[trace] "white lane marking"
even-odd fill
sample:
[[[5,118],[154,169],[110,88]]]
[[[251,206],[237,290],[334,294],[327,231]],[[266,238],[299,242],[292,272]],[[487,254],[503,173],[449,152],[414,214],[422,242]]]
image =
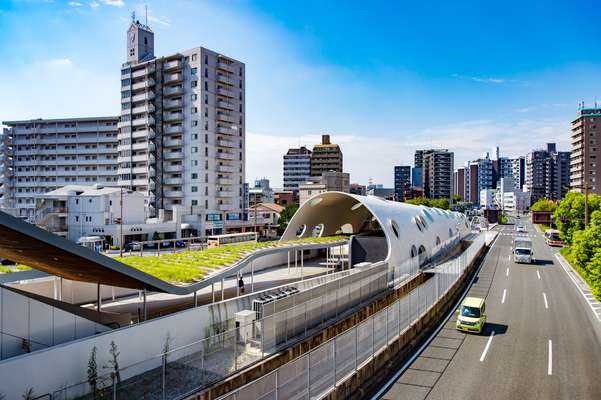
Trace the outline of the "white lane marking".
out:
[[[502,299],[501,303],[504,304],[506,297],[506,289],[504,289],[502,297]]]
[[[538,270],[536,271],[538,279],[540,280],[541,278],[539,271]]]
[[[548,304],[546,295],[543,291],[543,295],[545,306],[546,309],[550,308],[548,306]]]
[[[549,340],[548,343],[548,375],[552,375],[552,340]]]
[[[580,292],[598,320],[601,321],[601,313],[597,313],[593,305],[593,299],[588,299],[584,291],[579,287],[578,283],[574,277],[572,277],[568,269],[568,267],[571,271],[571,267],[564,265],[562,258],[557,252],[555,256],[564,270],[579,292]]]
[[[509,268],[507,268],[506,271],[506,276],[509,276]]]
[[[480,362],[483,362],[485,358],[495,333],[496,332],[492,331],[490,336],[484,349],[482,354],[480,358]]]

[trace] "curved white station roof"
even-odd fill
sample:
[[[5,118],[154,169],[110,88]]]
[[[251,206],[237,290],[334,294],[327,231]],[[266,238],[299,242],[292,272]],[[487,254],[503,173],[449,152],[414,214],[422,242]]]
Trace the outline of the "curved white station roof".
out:
[[[372,218],[378,222],[386,238],[388,249],[387,261],[389,265],[396,266],[411,258],[413,249],[415,256],[421,245],[425,248],[427,257],[431,255],[432,249],[439,243],[443,242],[458,233],[462,237],[469,233],[469,224],[464,214],[440,209],[385,200],[377,197],[363,196],[340,192],[325,192],[312,197],[301,206],[292,219],[281,239],[286,240],[310,236],[316,232],[324,236],[333,235],[341,230],[345,233],[359,233],[364,224]]]

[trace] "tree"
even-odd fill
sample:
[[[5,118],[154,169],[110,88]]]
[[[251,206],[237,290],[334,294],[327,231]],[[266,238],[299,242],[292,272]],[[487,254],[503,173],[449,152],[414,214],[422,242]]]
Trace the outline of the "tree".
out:
[[[557,208],[557,203],[553,201],[546,198],[542,198],[535,202],[531,207],[531,211],[535,212],[539,211],[543,211],[554,212]]]
[[[160,239],[160,235],[159,233],[155,231],[152,236],[152,240],[155,241],[161,240]]]
[[[452,200],[453,204],[454,204],[458,203],[462,201],[462,199],[461,195],[457,194],[455,194],[454,196],[453,194]]]
[[[444,209],[450,209],[450,204],[448,198],[430,199],[422,197],[418,197],[412,199],[406,200],[405,203],[415,205],[422,205],[428,207],[434,207]]]
[[[278,230],[280,234],[284,232],[288,225],[288,224],[300,206],[296,203],[292,203],[285,207],[280,214],[278,221],[279,227],[278,225]]]
[[[431,200],[430,205],[432,207],[434,207],[447,210],[450,208],[450,204],[448,199],[446,198],[438,198],[440,199],[435,199]]]
[[[584,194],[575,192],[569,192],[561,201],[557,207],[553,215],[554,222],[560,232],[562,239],[571,245],[575,231],[584,230]],[[592,218],[594,212],[601,209],[601,196],[589,194],[589,214]]]
[[[97,369],[96,354],[96,350],[97,350],[96,346],[93,346],[89,357],[87,371],[87,379],[90,386],[92,390],[93,397],[95,398],[97,393],[98,373]]]
[[[109,366],[113,371],[113,376],[117,379],[117,383],[121,383],[120,371],[119,370],[118,357],[120,353],[118,350],[117,346],[114,341],[111,341],[110,346],[109,352],[111,356],[111,360],[108,361],[109,365]]]

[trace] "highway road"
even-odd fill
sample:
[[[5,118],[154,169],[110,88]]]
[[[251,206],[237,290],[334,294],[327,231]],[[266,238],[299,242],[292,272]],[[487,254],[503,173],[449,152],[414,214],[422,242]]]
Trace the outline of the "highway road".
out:
[[[455,330],[456,313],[452,315],[424,349],[398,377],[391,373],[391,384],[387,392],[379,395],[384,399],[423,399],[440,400],[445,399],[601,399],[601,322],[555,257],[556,250],[546,245],[541,234],[529,223],[524,223],[532,239],[536,265],[515,264],[511,258],[512,240],[517,233],[514,225],[496,226],[499,234],[468,291],[468,296],[486,297],[488,322],[482,334],[465,334]]]

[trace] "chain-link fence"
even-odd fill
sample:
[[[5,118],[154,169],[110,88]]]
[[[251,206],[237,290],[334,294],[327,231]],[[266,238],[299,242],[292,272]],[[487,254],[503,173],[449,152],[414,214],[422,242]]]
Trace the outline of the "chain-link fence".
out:
[[[485,244],[485,235],[479,235],[469,247],[459,256],[432,269],[428,280],[394,303],[376,313],[358,325],[340,334],[304,355],[247,385],[219,399],[221,400],[282,399],[313,399],[322,397],[348,376],[352,374],[366,362],[382,351],[432,307],[459,278],[475,258]]]

